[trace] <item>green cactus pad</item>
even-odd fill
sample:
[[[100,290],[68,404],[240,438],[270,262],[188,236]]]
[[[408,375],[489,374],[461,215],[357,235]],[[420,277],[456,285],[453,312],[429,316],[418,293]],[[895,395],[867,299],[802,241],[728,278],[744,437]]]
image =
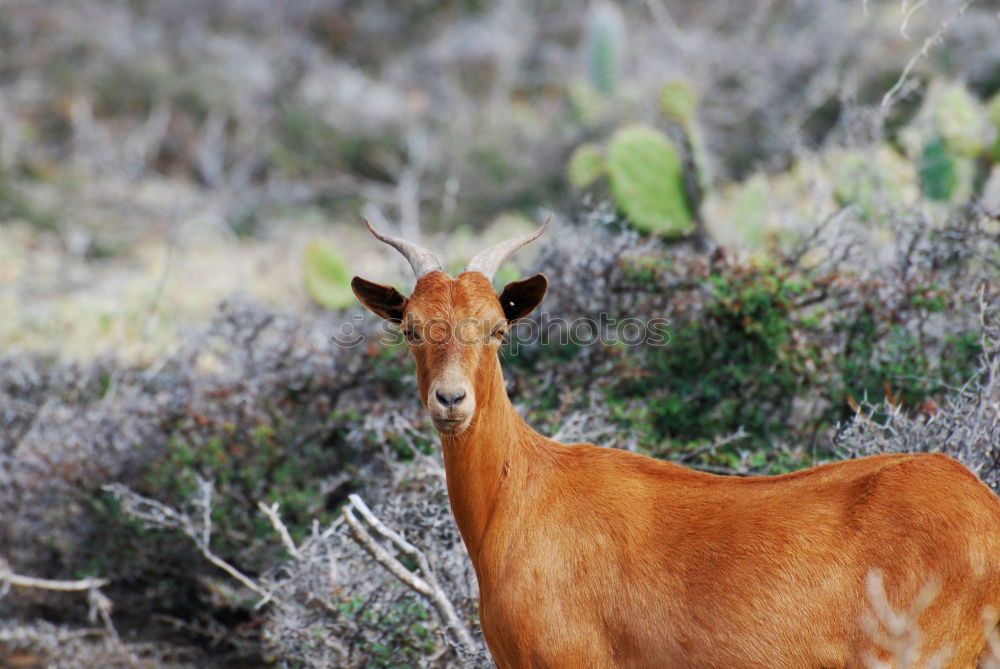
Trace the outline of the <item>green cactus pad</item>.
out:
[[[624,21],[621,10],[613,3],[597,3],[591,10],[588,17],[585,40],[585,49],[590,80],[595,89],[607,96],[613,95],[617,87],[625,43],[625,32]]]
[[[758,173],[752,176],[734,189],[733,196],[733,214],[732,225],[741,235],[745,243],[752,248],[760,249],[764,247],[768,230],[768,215],[770,204],[770,191],[766,175]]]
[[[319,305],[329,309],[340,309],[350,306],[355,300],[350,284],[350,273],[342,254],[329,242],[316,240],[310,243],[305,250],[304,257],[305,288],[311,299]]]
[[[916,195],[917,172],[912,163],[901,155],[887,142],[873,147],[826,153],[827,163],[831,168],[834,179],[834,198],[839,206],[856,205],[860,216],[863,220],[873,221],[883,219],[894,211],[911,204]]]
[[[951,153],[959,156],[972,157],[978,155],[983,149],[985,132],[984,113],[979,101],[962,85],[956,84],[943,91],[936,105],[934,118],[935,128]]]
[[[940,201],[949,201],[958,184],[958,178],[955,158],[949,151],[944,139],[939,136],[934,136],[924,147],[921,158],[919,173],[922,190],[929,199]]]
[[[690,128],[695,121],[697,106],[697,93],[690,83],[680,80],[675,80],[665,83],[661,90],[660,101],[661,109],[666,116],[685,128]]]
[[[1000,92],[996,92],[986,103],[986,115],[990,124],[1000,128]]]
[[[987,102],[987,115],[989,122],[994,127],[994,142],[991,150],[993,162],[1000,162],[1000,92],[998,92]]]
[[[577,147],[570,157],[567,168],[570,183],[574,188],[581,189],[586,188],[606,173],[606,165],[602,150],[596,144],[586,143]]]
[[[639,126],[630,126],[620,130],[612,137],[608,152],[607,164],[612,192],[620,209],[631,218],[635,227],[643,232],[671,237],[679,237],[692,231],[694,219],[685,195],[683,168],[678,152],[668,138],[655,129]]]

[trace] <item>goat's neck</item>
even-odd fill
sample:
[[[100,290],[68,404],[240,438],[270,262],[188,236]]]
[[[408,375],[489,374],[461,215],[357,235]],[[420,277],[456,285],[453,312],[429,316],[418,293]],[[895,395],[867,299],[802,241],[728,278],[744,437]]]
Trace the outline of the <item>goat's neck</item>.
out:
[[[449,496],[456,521],[473,562],[477,563],[483,539],[489,528],[495,506],[502,491],[511,468],[519,464],[539,437],[517,414],[507,395],[498,357],[492,357],[479,373],[475,390],[477,406],[476,414],[471,424],[462,434],[455,436],[441,435]]]

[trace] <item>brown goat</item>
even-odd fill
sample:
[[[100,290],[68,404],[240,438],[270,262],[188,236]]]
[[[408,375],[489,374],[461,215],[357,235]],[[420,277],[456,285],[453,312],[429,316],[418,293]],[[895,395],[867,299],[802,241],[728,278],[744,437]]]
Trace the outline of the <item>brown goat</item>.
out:
[[[1000,500],[963,465],[943,455],[886,455],[829,464],[782,476],[742,478],[711,475],[624,451],[552,441],[531,429],[515,411],[507,395],[497,352],[505,329],[540,304],[548,284],[543,274],[509,284],[498,298],[490,282],[495,269],[513,252],[542,233],[538,232],[496,246],[477,256],[457,279],[445,274],[432,251],[371,231],[406,255],[418,278],[412,297],[356,277],[351,284],[360,302],[377,314],[402,326],[416,364],[420,396],[441,436],[451,507],[478,577],[482,630],[499,667],[604,668],[860,668],[897,660],[881,647],[866,582],[870,570],[881,569],[889,602],[894,608],[907,610],[930,581],[940,590],[920,615],[919,664],[944,651],[947,667],[972,668],[982,655],[1000,603]]]

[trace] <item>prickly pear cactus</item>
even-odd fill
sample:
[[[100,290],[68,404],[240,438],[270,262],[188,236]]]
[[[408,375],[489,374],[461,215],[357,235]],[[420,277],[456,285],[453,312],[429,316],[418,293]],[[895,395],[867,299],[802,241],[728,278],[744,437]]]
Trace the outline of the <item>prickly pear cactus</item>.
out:
[[[768,219],[770,192],[766,176],[762,174],[756,174],[734,188],[733,197],[733,218],[731,222],[733,229],[739,233],[741,243],[755,249],[759,249],[764,247],[769,231]]]
[[[691,84],[682,80],[674,80],[668,82],[662,87],[660,95],[660,106],[665,116],[676,122],[685,129],[690,129],[696,119],[697,101],[697,93]]]
[[[319,305],[331,309],[342,309],[354,303],[354,296],[350,288],[350,272],[342,255],[331,243],[317,240],[309,244],[304,253],[305,288],[311,299]]]
[[[572,82],[567,86],[567,95],[571,117],[577,123],[584,126],[590,126],[599,124],[614,103],[598,91],[587,81],[580,80]]]
[[[600,2],[591,7],[587,20],[584,46],[590,82],[594,88],[607,96],[613,95],[617,88],[625,47],[625,30],[623,14],[618,6],[609,2]]]
[[[602,150],[596,144],[586,143],[576,148],[570,158],[567,167],[570,184],[576,189],[585,189],[606,173],[606,164]]]
[[[986,110],[987,118],[990,124],[997,127],[1000,127],[1000,92],[995,93],[986,104]]]
[[[839,206],[856,205],[861,219],[876,222],[892,215],[894,211],[913,204],[918,194],[917,184],[918,178],[916,170],[911,162],[902,156],[887,142],[874,147],[843,151],[830,150],[825,153],[826,162],[834,178],[834,198]]]
[[[935,109],[934,126],[949,152],[957,156],[972,157],[979,155],[984,147],[985,131],[985,117],[981,104],[961,83],[950,86],[941,93]]]
[[[678,124],[685,134],[698,185],[702,193],[708,192],[712,180],[709,165],[708,152],[697,119],[698,96],[694,88],[689,82],[682,80],[674,80],[668,82],[662,87],[659,100],[661,109],[665,116]]]
[[[997,92],[990,100],[987,104],[987,115],[988,121],[991,126],[994,137],[993,144],[991,150],[991,157],[994,163],[1000,163],[1000,92]]]
[[[958,185],[958,176],[955,158],[949,151],[945,140],[939,136],[934,136],[924,147],[921,159],[919,171],[922,191],[930,199],[940,201],[950,201]]]
[[[682,162],[676,149],[669,139],[657,130],[641,126],[629,126],[618,131],[612,138],[608,150],[607,165],[611,190],[620,209],[631,218],[635,227],[643,232],[671,237],[679,237],[692,231],[694,218],[685,194]]]

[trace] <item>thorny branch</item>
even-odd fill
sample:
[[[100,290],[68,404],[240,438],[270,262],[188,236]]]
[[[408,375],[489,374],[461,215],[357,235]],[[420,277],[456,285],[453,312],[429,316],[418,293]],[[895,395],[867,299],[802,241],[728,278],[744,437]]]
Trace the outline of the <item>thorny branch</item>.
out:
[[[258,502],[258,509],[267,517],[273,528],[279,536],[290,556],[297,560],[302,560],[302,555],[287,528],[281,520],[279,514],[280,505],[276,502],[269,506],[266,505],[262,502]]]

